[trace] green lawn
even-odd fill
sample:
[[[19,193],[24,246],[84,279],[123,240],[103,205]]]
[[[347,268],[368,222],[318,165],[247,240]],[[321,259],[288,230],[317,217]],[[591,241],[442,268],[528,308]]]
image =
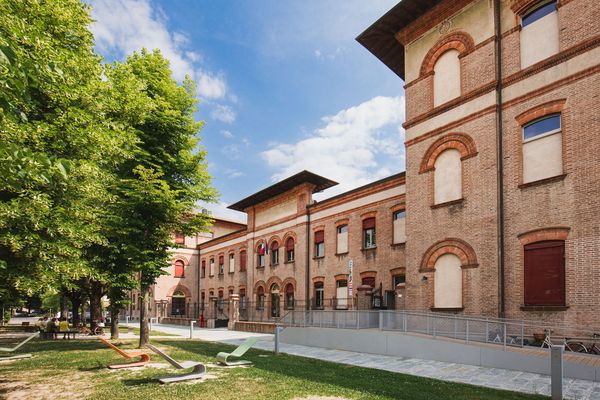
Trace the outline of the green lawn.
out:
[[[272,353],[253,349],[245,356],[255,364],[252,368],[220,369],[208,367],[208,372],[213,378],[200,382],[161,385],[153,378],[181,372],[170,368],[156,368],[150,367],[134,370],[109,370],[104,367],[109,363],[116,363],[125,361],[114,352],[97,341],[86,340],[64,341],[41,341],[37,339],[25,345],[23,351],[34,353],[34,358],[0,363],[0,398],[38,398],[39,392],[54,399],[77,399],[98,398],[115,400],[120,399],[273,399],[292,399],[313,396],[333,396],[351,399],[503,399],[540,399],[544,397],[520,394],[393,373],[377,370],[343,365],[288,355],[276,356]],[[214,362],[214,356],[220,351],[231,351],[233,347],[221,344],[198,341],[161,339],[151,342],[163,349],[177,360],[196,360],[204,362]],[[123,348],[134,348],[134,341],[116,341]],[[151,363],[166,364],[159,358],[153,355]]]
[[[168,337],[170,336],[174,337],[178,336],[178,335],[166,333],[159,331],[153,330],[150,332],[150,336],[164,336]],[[126,326],[119,326],[119,332],[122,333],[127,333],[128,331],[128,327]],[[133,332],[135,335],[139,335],[141,329],[137,328],[133,328]],[[110,332],[110,328],[107,328],[107,332]]]

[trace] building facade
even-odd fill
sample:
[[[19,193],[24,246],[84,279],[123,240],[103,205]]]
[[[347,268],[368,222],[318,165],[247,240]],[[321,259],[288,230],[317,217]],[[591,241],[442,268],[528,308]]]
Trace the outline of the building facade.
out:
[[[403,0],[356,39],[405,81],[406,109],[406,232],[406,307],[411,309],[448,311],[522,319],[533,319],[572,325],[599,325],[600,283],[600,204],[596,199],[600,194],[600,22],[600,2],[593,0],[418,0]]]
[[[356,290],[363,285],[373,297],[373,307],[395,308],[403,298],[405,270],[404,173],[395,175],[320,202],[313,201],[312,195],[337,183],[304,170],[229,207],[244,212],[249,216],[247,228],[200,244],[201,302],[207,305],[207,319],[227,319],[227,300],[234,294],[240,295],[241,319],[266,320],[280,317],[286,310],[311,308],[322,309],[351,309],[356,307]]]
[[[213,218],[213,224],[208,232],[202,232],[192,236],[186,236],[177,234],[172,238],[177,246],[171,249],[172,257],[170,264],[165,268],[165,274],[159,277],[156,283],[150,290],[149,312],[151,317],[160,319],[168,323],[170,319],[197,319],[201,313],[201,306],[199,300],[200,287],[199,262],[199,254],[198,245],[217,237],[245,228],[245,224],[220,218]],[[139,291],[132,291],[130,304],[124,315],[131,319],[139,319],[141,302]]]

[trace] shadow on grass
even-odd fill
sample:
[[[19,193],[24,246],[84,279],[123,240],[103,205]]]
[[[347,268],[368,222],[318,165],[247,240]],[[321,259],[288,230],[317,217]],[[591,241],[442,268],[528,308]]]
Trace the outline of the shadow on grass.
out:
[[[151,384],[158,384],[155,378],[147,377],[149,378],[128,379],[124,379],[120,381],[126,386],[131,387],[132,387]]]
[[[380,396],[392,398],[413,399],[449,398],[454,399],[496,399],[500,400],[519,399],[541,399],[546,397],[525,394],[444,381],[368,368],[339,364],[331,362],[282,354],[275,356],[273,353],[256,349],[251,349],[242,357],[253,362],[255,368],[270,373],[274,373],[290,378],[336,386],[375,396]],[[204,361],[208,358],[214,360],[217,353],[221,351],[231,352],[236,346],[209,342],[159,339],[155,341],[190,353],[198,360]],[[261,355],[269,355],[272,357],[261,357]],[[186,357],[191,358],[189,353]]]

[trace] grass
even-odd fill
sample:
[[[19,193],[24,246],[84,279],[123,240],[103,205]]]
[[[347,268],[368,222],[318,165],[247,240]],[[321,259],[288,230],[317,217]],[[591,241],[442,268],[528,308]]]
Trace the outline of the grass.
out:
[[[24,345],[24,351],[32,353],[34,358],[0,363],[0,398],[36,398],[40,392],[54,399],[104,398],[113,400],[139,398],[147,400],[156,399],[292,399],[313,396],[333,396],[351,399],[470,399],[513,400],[520,399],[541,399],[542,397],[435,380],[377,370],[338,364],[282,354],[277,356],[270,352],[251,349],[244,358],[255,362],[252,368],[220,369],[208,367],[208,372],[215,378],[202,381],[164,385],[159,384],[154,378],[181,372],[173,369],[146,368],[133,370],[108,370],[105,366],[109,363],[117,363],[125,361],[114,352],[97,342],[86,340],[64,341],[41,341],[37,339]],[[205,362],[215,362],[214,356],[220,351],[231,351],[234,347],[223,344],[199,341],[162,339],[151,341],[177,360],[195,360]],[[123,348],[134,348],[134,342],[122,340],[116,343]],[[152,363],[164,363],[160,358],[152,356]]]
[[[153,330],[151,331],[150,332],[150,336],[156,336],[175,337],[179,335]],[[122,333],[128,333],[128,327],[126,326],[119,326],[119,332]],[[133,332],[136,336],[140,334],[140,329],[138,328],[133,328]],[[110,331],[110,328],[108,328],[108,331]]]

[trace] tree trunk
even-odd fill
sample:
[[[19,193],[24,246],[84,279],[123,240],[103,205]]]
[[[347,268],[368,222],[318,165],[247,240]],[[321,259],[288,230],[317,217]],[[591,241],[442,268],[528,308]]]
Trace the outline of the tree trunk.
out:
[[[103,293],[102,292],[102,283],[95,281],[91,283],[90,298],[90,304],[91,330],[95,329],[102,316],[101,298]]]
[[[79,297],[74,297],[71,299],[72,307],[72,323],[74,327],[78,326],[79,325],[81,321],[80,312],[79,312],[81,305],[81,301]]]
[[[118,339],[119,337],[119,307],[111,301],[110,309],[111,327],[111,339]]]
[[[60,307],[61,319],[64,317],[68,318],[68,309],[69,311],[67,297],[64,290],[62,290],[60,294]]]
[[[146,287],[141,287],[140,295],[141,299],[140,316],[140,336],[139,347],[141,348],[149,342],[149,329],[148,318],[149,314],[148,305],[148,295],[149,289]]]

